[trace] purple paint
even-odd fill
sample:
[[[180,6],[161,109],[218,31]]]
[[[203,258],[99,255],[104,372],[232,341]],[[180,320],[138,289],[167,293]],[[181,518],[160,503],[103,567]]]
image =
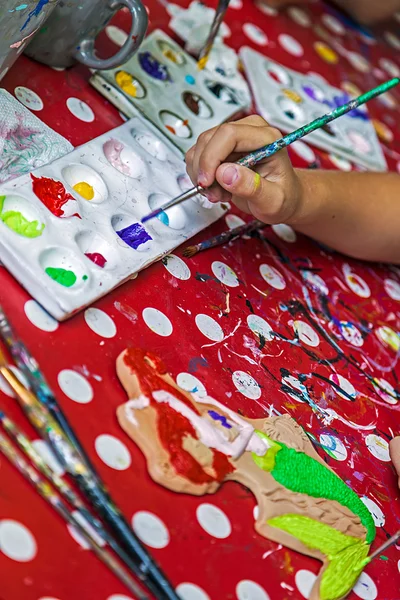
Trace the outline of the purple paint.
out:
[[[221,422],[222,426],[228,429],[231,429],[232,427],[227,420],[227,419],[224,415],[220,415],[220,414],[213,410],[209,410],[208,413],[212,418],[213,420]]]
[[[116,232],[119,237],[128,245],[134,249],[137,250],[139,246],[147,242],[152,240],[151,236],[148,233],[144,227],[139,223],[133,223],[133,224],[123,229]]]
[[[172,81],[167,67],[160,62],[150,53],[150,52],[147,51],[139,53],[139,61],[142,68],[148,75],[156,79],[163,81]]]

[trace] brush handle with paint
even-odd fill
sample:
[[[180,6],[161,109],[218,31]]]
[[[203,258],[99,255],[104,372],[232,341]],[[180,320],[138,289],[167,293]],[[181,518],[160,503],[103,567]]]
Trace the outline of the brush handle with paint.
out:
[[[199,70],[203,70],[205,68],[209,58],[213,45],[218,34],[227,10],[229,5],[229,0],[219,0],[215,15],[210,30],[209,34],[205,43],[202,49],[199,54],[197,66]]]

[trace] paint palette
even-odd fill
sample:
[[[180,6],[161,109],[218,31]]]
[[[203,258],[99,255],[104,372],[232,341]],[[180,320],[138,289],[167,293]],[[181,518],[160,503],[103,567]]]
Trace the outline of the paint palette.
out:
[[[220,204],[205,209],[196,199],[172,208],[143,226],[139,222],[144,215],[191,186],[183,162],[160,138],[156,129],[138,117],[90,142],[48,165],[0,186],[0,259],[21,284],[58,320],[63,320],[91,303],[128,279],[222,216],[225,211]]]
[[[319,79],[290,70],[248,47],[243,47],[239,53],[253,92],[257,110],[268,122],[286,132],[293,131],[351,99],[341,90],[330,86]],[[373,126],[369,118],[367,109],[364,105],[307,136],[307,141],[324,150],[330,151],[371,170],[382,171],[387,170],[386,162]]]
[[[199,71],[195,60],[161,30],[156,30],[145,39],[138,52],[127,62],[119,68],[95,73],[90,82],[128,117],[136,116],[140,112],[165,134],[181,151],[186,152],[196,141],[200,133],[225,121],[243,109],[246,105],[234,89],[207,71]]]

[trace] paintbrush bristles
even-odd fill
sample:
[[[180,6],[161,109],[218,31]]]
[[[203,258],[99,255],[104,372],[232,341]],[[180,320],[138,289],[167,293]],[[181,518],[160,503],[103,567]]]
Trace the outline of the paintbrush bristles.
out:
[[[189,246],[184,249],[182,255],[187,258],[191,258],[193,256],[198,252],[199,252],[199,245],[195,245],[193,246]]]

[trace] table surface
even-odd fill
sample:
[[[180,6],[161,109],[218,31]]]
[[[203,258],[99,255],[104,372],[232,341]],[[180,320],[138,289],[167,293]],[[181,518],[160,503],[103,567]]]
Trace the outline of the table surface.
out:
[[[377,545],[398,529],[400,521],[400,495],[388,453],[388,440],[400,432],[399,374],[400,268],[360,263],[338,255],[283,226],[267,228],[262,239],[245,239],[204,253],[184,262],[179,258],[154,265],[85,312],[60,325],[47,317],[4,269],[0,267],[0,300],[17,330],[38,359],[65,412],[119,505],[185,600],[294,600],[306,597],[320,564],[258,536],[253,529],[255,501],[249,490],[230,482],[210,497],[195,497],[175,494],[151,482],[142,454],[118,426],[115,410],[126,398],[114,372],[116,356],[128,346],[142,346],[158,354],[188,389],[204,386],[209,394],[249,417],[261,418],[275,411],[291,414],[313,436],[318,453],[367,503],[377,524]],[[130,600],[122,585],[107,571],[7,462],[0,460],[0,597],[5,600]],[[379,31],[379,41],[357,29],[330,8],[319,4],[309,10],[294,8],[282,14],[260,9],[250,1],[232,0],[226,19],[231,33],[228,41],[236,50],[246,44],[299,71],[317,73],[332,84],[348,89],[349,82],[363,91],[400,72],[400,26],[394,19],[392,28]],[[80,65],[65,71],[52,70],[22,56],[1,83],[12,93],[17,86],[26,86],[40,96],[44,108],[35,114],[77,146],[119,125],[123,121],[117,110],[88,85],[89,72]],[[368,566],[350,598],[391,600],[400,599],[400,546],[394,546]],[[371,115],[384,124],[384,152],[391,170],[400,170],[400,93],[395,90],[388,98],[370,103]],[[37,438],[20,414],[4,381],[0,381],[0,405],[33,439]],[[99,41],[103,53],[117,50],[112,40],[119,29],[128,31],[128,17],[122,10]],[[150,29],[160,27],[168,31],[169,6],[149,0]],[[247,324],[252,314],[262,318],[276,334],[262,346]],[[337,50],[338,64],[333,66],[318,55],[313,44],[320,39]],[[351,164],[314,150],[321,167],[351,169]],[[203,239],[238,222],[233,213],[203,234]],[[282,46],[282,33],[289,49],[298,41],[304,53],[296,58]],[[307,159],[290,150],[294,165],[308,167]],[[266,45],[255,44],[244,31],[253,33],[256,26],[268,37],[251,35]],[[72,113],[65,103],[71,96],[82,102]],[[148,306],[163,313],[155,326],[151,311],[143,312]],[[206,326],[195,324],[199,313],[211,317]],[[245,395],[234,385],[238,378],[247,383]],[[236,276],[220,268],[220,262],[230,267]]]

